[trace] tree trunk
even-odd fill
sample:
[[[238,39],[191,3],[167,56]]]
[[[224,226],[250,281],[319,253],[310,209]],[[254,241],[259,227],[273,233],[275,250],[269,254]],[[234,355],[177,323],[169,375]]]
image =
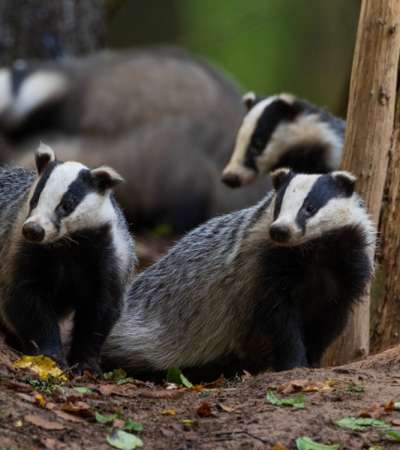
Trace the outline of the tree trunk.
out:
[[[365,201],[373,220],[378,224],[393,132],[398,64],[400,45],[400,0],[362,0],[352,72],[347,121],[347,127],[342,168],[351,171],[358,177],[357,190]],[[325,359],[325,364],[341,364],[369,354],[369,330],[370,302],[368,294],[354,310],[345,331],[328,352]]]
[[[92,52],[102,46],[105,34],[103,4],[102,0],[54,0],[50,1],[36,0],[1,0],[0,5],[0,65],[8,65],[17,59],[50,59],[64,55],[74,55]]]
[[[376,310],[376,320],[373,328],[372,345],[374,350],[381,350],[393,344],[400,342],[400,249],[400,235],[399,231],[400,217],[400,95],[398,95],[396,105],[396,114],[392,146],[390,154],[388,171],[385,189],[385,197],[380,226],[381,246],[380,254],[378,255],[380,275],[377,279],[376,300],[378,304]]]

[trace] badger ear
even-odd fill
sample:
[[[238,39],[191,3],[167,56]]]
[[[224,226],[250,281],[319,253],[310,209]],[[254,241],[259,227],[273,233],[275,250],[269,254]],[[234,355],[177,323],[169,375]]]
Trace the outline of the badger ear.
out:
[[[91,170],[91,174],[93,178],[96,187],[100,192],[104,192],[109,189],[112,189],[119,184],[124,181],[123,177],[117,172],[113,168],[106,166],[102,166],[95,169]]]
[[[354,175],[349,172],[345,171],[334,171],[336,172],[332,172],[332,176],[334,179],[337,185],[340,189],[342,189],[346,196],[350,197],[353,194],[355,186],[356,178]]]
[[[248,111],[255,105],[256,101],[256,95],[254,92],[250,91],[243,95],[242,100],[243,103]]]
[[[46,167],[50,162],[55,161],[55,156],[54,152],[51,147],[48,146],[42,143],[41,142],[38,148],[35,153],[35,161],[38,174],[40,175]]]
[[[272,184],[275,190],[278,190],[283,184],[285,182],[291,179],[294,175],[292,171],[288,168],[280,168],[271,173],[270,177],[271,175]]]

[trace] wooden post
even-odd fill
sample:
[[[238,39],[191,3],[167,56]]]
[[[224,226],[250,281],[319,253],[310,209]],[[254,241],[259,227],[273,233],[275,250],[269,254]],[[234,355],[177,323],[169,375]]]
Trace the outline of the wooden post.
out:
[[[395,109],[398,62],[400,50],[400,0],[362,0],[351,79],[345,144],[342,168],[352,172],[358,177],[357,190],[365,201],[372,218],[378,223],[388,164],[389,152],[391,148]],[[369,354],[369,328],[370,306],[369,295],[366,295],[361,304],[356,307],[344,333],[328,351],[324,361],[326,365],[342,364]]]

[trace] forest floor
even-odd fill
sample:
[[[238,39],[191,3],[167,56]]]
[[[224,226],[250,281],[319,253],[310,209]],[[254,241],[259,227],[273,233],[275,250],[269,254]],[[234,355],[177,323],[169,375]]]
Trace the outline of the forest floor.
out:
[[[104,378],[96,379],[89,374],[64,381],[54,377],[44,382],[30,370],[14,367],[18,356],[7,348],[0,339],[0,449],[49,449],[53,450],[78,449],[132,449],[142,441],[143,448],[172,450],[185,449],[208,450],[237,449],[311,450],[334,449],[377,449],[388,450],[400,448],[400,361],[400,351],[394,349],[350,365],[329,369],[298,369],[286,372],[266,373],[256,376],[245,373],[233,380],[220,379],[210,384],[187,387],[178,384],[145,382],[127,378],[123,372],[117,371]],[[303,437],[332,446],[324,447],[313,446]]]

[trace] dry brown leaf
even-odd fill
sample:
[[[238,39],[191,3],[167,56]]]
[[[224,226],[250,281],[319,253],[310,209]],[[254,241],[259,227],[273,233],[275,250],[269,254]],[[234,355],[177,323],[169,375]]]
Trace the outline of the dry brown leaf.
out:
[[[115,419],[113,422],[113,426],[120,429],[124,427],[125,423],[125,421],[120,419]]]
[[[392,412],[395,410],[395,402],[392,400],[390,401],[384,405],[384,409],[387,413],[391,413]]]
[[[186,389],[174,390],[167,390],[163,389],[165,390],[146,390],[138,391],[138,393],[141,397],[145,398],[156,399],[176,399],[180,397],[185,393]]]
[[[86,423],[86,421],[79,417],[63,411],[57,410],[52,411],[58,416],[58,417],[71,422],[80,423]]]
[[[288,450],[288,448],[284,445],[279,442],[275,444],[271,449],[272,450]]]
[[[197,415],[200,417],[210,417],[213,415],[210,404],[207,402],[205,401],[200,404],[200,405],[197,409]]]
[[[64,425],[58,422],[48,420],[42,416],[30,414],[29,414],[24,417],[24,421],[39,427],[46,430],[61,430],[66,429]]]
[[[376,404],[374,404],[369,408],[360,412],[358,417],[370,418],[377,419],[382,417],[383,416],[387,415],[387,412],[386,412],[384,407],[380,405]]]
[[[394,418],[390,420],[391,424],[395,426],[400,426],[400,419],[398,419]]]
[[[132,384],[119,385],[115,384],[103,384],[98,387],[98,389],[102,395],[108,396],[112,395],[116,395],[125,397],[129,397],[136,396],[137,391],[138,387]]]
[[[86,403],[81,401],[78,401],[74,403],[70,402],[67,402],[62,405],[61,409],[66,412],[82,416],[90,416],[93,414],[90,409],[90,405]]]
[[[236,408],[230,407],[221,403],[218,403],[218,407],[225,412],[230,413],[234,412]]]
[[[198,384],[194,385],[191,389],[192,391],[197,392],[201,392],[205,389],[204,385],[200,384]]]
[[[277,391],[282,394],[285,395],[302,392],[324,392],[332,390],[332,387],[335,381],[331,380],[327,380],[323,382],[311,382],[305,379],[300,380],[294,380],[286,384],[282,385],[277,388]]]

